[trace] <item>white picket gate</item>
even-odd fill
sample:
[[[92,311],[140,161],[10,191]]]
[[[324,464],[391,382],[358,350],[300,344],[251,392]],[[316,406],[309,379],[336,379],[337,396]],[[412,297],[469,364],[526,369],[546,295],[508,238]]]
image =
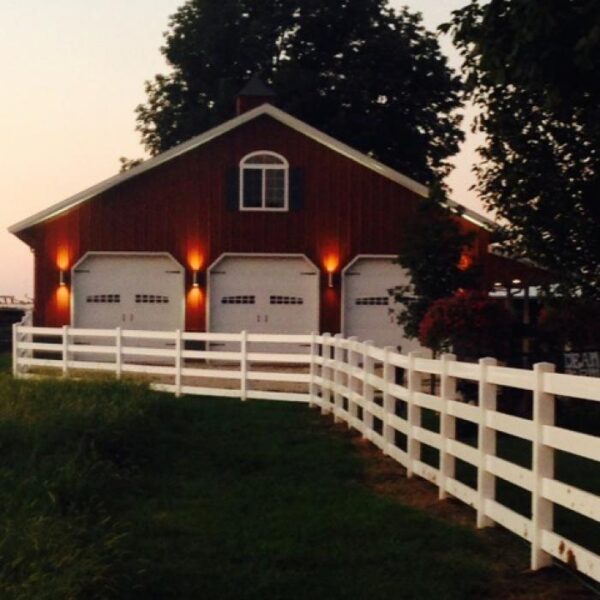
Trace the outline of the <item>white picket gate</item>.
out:
[[[37,369],[55,369],[65,375],[91,369],[114,373],[117,378],[124,374],[139,374],[166,379],[151,383],[153,388],[173,393],[305,402],[349,425],[406,468],[408,476],[420,476],[438,487],[441,500],[450,495],[475,508],[478,528],[498,524],[531,543],[531,565],[534,570],[549,565],[554,557],[600,583],[600,556],[554,531],[553,506],[559,505],[595,521],[600,521],[600,497],[554,478],[555,451],[563,451],[595,462],[600,467],[600,438],[555,426],[555,396],[600,402],[600,378],[555,374],[553,364],[539,363],[531,370],[499,367],[494,359],[485,358],[476,363],[459,362],[449,353],[436,360],[417,352],[402,356],[392,348],[376,348],[372,343],[328,335],[283,335],[162,332],[33,327],[19,323],[13,330],[14,374],[18,377],[32,375]],[[497,410],[498,386],[527,390],[532,395],[533,419],[518,417]],[[532,446],[532,468],[525,468],[496,455],[496,439],[499,432],[529,441]],[[531,493],[531,519],[502,504],[495,495],[495,478],[501,478]],[[458,440],[456,434],[457,418],[477,425],[477,448]],[[456,458],[477,469],[477,488],[458,481],[455,472]],[[457,398],[457,381],[474,381],[478,390],[477,403],[470,404]],[[423,426],[422,409],[434,410],[440,417],[439,433]],[[422,461],[422,444],[439,450],[439,467],[434,467]],[[240,351],[228,352],[211,349],[211,343],[238,343]],[[267,344],[290,345],[290,353],[265,353]],[[423,379],[436,377],[435,395],[424,391]],[[406,386],[397,382],[397,369],[404,369]],[[196,384],[195,378],[209,379],[214,387]],[[143,364],[143,358],[160,359],[162,364]],[[396,442],[397,431],[405,437],[404,449]],[[171,343],[172,347],[156,348],[156,340]],[[98,338],[104,343],[89,345],[89,338]],[[190,344],[205,344],[203,349],[189,349]],[[291,385],[301,388],[287,391],[280,386]],[[153,347],[143,347],[143,340],[153,341]],[[87,355],[106,359],[86,360]],[[229,387],[217,383],[228,379]]]

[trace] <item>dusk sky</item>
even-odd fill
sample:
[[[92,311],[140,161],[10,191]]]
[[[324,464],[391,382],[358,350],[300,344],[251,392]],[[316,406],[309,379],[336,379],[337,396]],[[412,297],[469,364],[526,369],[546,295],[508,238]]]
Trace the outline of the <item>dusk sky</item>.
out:
[[[139,157],[144,155],[135,126],[134,108],[145,100],[144,81],[167,69],[159,49],[170,17],[184,0],[98,0],[92,3],[79,0],[23,0],[19,2],[0,0],[0,17],[2,24],[0,55],[3,59],[3,83],[0,98],[0,130],[3,136],[0,155],[0,295],[32,295],[32,257],[28,247],[6,231],[8,226],[118,172],[120,156]],[[468,189],[474,179],[471,173],[477,140],[470,135],[461,152],[453,161],[458,165],[449,182],[455,199],[481,212],[480,203]],[[466,4],[467,0],[393,0],[393,6],[406,5],[423,13],[426,25],[431,29],[448,19],[451,11]],[[442,44],[455,67],[461,63],[447,39]]]

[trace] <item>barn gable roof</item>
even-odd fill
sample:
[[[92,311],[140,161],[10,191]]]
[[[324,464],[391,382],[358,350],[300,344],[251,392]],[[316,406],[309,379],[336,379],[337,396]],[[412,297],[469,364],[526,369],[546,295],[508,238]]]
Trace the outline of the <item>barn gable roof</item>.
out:
[[[13,225],[7,230],[11,233],[17,234],[33,226],[55,217],[91,199],[105,191],[190,151],[262,115],[267,115],[338,153],[374,171],[423,197],[427,197],[429,193],[428,187],[389,167],[298,119],[271,104],[265,104],[243,113],[156,156],[125,172],[120,173],[78,193]],[[472,210],[461,207],[463,217],[485,228],[491,228],[493,222]],[[453,205],[459,207],[458,203],[452,202]]]

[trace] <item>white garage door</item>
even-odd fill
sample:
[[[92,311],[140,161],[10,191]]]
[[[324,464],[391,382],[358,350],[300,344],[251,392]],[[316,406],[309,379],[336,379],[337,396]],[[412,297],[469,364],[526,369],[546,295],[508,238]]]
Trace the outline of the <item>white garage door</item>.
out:
[[[238,333],[243,330],[253,333],[275,333],[304,334],[318,331],[319,320],[318,309],[319,277],[317,268],[304,257],[231,257],[225,256],[212,267],[209,274],[209,288],[210,306],[209,327],[211,332],[223,332]],[[276,350],[294,351],[291,347],[282,346]],[[275,345],[260,350],[276,351]]]
[[[115,328],[119,326],[126,329],[145,330],[175,330],[184,328],[184,269],[170,256],[161,254],[151,255],[122,254],[91,254],[75,267],[73,274],[74,311],[73,316],[74,326],[81,328]]]
[[[355,336],[362,340],[372,340],[379,347],[392,346],[399,347],[403,353],[419,349],[418,341],[405,339],[402,327],[397,324],[395,315],[389,313],[394,304],[393,299],[387,291],[399,285],[406,285],[409,281],[407,272],[390,258],[358,258],[344,271],[344,320],[343,327],[345,336]]]

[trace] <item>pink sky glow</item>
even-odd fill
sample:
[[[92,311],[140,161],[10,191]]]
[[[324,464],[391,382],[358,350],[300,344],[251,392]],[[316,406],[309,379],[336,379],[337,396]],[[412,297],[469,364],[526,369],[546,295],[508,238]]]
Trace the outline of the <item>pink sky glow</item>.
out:
[[[7,227],[116,173],[120,156],[139,157],[144,155],[135,126],[134,107],[145,100],[143,83],[157,73],[166,71],[166,66],[159,51],[170,16],[184,0],[102,0],[92,3],[75,0],[30,0],[26,2],[3,2],[0,9],[3,31],[0,41],[0,54],[3,58],[3,90],[0,96],[0,129],[3,139],[0,149],[0,293],[21,296],[33,294],[32,276],[33,272],[32,255],[27,246],[7,232]],[[471,168],[476,157],[477,137],[469,134],[460,154],[453,160],[457,167],[449,179],[454,198],[471,208],[481,211],[481,205],[469,187],[473,182]],[[451,11],[465,4],[467,0],[410,0],[392,2],[396,7],[404,4],[422,12],[427,26],[431,28],[448,19]],[[441,41],[455,68],[460,60],[448,40]]]

